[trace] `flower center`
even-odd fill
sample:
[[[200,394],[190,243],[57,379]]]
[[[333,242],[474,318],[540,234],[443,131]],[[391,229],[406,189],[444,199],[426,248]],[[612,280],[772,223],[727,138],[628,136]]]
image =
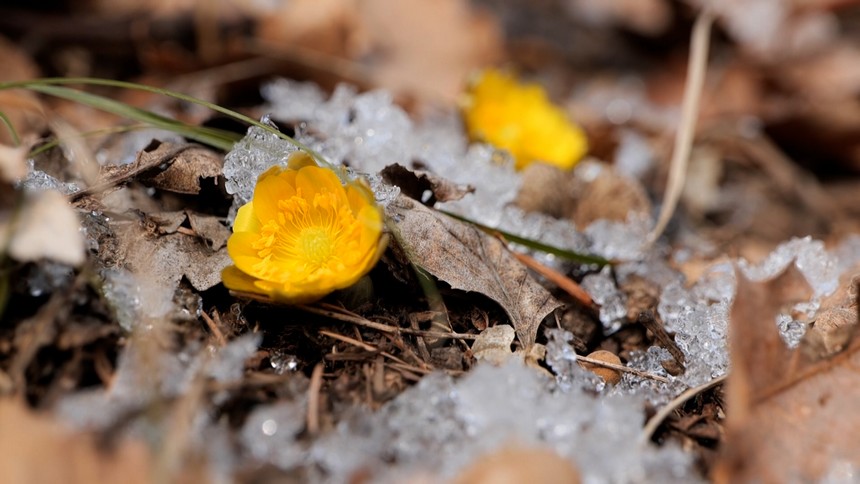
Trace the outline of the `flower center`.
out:
[[[296,242],[300,252],[308,262],[318,266],[324,265],[331,257],[334,241],[325,228],[314,226],[303,228],[298,235]]]

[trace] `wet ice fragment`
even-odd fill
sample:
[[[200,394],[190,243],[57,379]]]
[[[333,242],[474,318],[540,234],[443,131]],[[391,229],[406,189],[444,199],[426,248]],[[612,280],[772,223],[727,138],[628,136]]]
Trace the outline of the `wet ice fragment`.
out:
[[[620,329],[627,314],[626,297],[619,291],[611,274],[611,267],[607,266],[604,269],[597,273],[587,275],[582,281],[581,286],[592,298],[600,306],[599,313],[599,318],[607,333],[611,333]]]
[[[227,192],[234,195],[234,208],[243,205],[252,198],[257,179],[264,171],[273,166],[278,165],[285,166],[290,155],[298,150],[296,146],[288,141],[280,138],[273,133],[258,127],[253,126],[248,129],[246,136],[236,143],[233,148],[225,157],[223,172],[226,180],[225,185]]]

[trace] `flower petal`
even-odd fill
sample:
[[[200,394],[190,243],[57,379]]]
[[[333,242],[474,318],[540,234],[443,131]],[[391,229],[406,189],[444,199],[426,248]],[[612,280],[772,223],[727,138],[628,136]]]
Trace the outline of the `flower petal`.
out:
[[[233,232],[259,232],[261,225],[253,209],[253,201],[247,203],[238,209],[236,218],[233,225]]]
[[[227,245],[228,253],[239,270],[254,277],[258,277],[261,275],[256,268],[262,261],[257,250],[253,249],[253,244],[260,238],[259,234],[251,232],[234,232],[228,240]]]
[[[335,173],[331,170],[314,166],[307,166],[298,171],[296,175],[295,182],[296,189],[302,193],[302,197],[308,200],[313,200],[313,194],[327,192],[336,194],[338,198],[345,202],[345,196],[343,186]]]
[[[261,175],[254,192],[253,200],[255,212],[260,222],[264,224],[270,220],[276,219],[279,212],[278,201],[287,200],[296,195],[296,191],[292,182],[295,173],[289,170],[279,169],[275,171],[271,169]]]
[[[236,266],[231,265],[223,269],[221,273],[222,282],[229,290],[266,295],[266,293],[260,291],[260,290],[255,284],[256,279],[239,270]]]

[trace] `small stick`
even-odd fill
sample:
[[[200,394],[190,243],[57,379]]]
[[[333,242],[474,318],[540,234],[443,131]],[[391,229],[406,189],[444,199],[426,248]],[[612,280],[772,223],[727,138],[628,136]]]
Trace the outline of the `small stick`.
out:
[[[340,313],[341,309],[337,307],[337,311],[305,305],[299,305],[298,308],[304,311],[359,325],[384,332],[397,334],[399,333],[420,336],[452,339],[471,340],[476,339],[477,335],[456,333],[452,332],[428,331],[396,327],[374,322],[359,316]]]
[[[202,311],[201,316],[207,325],[212,334],[218,342],[220,346],[224,347],[227,343],[226,339],[223,334],[218,327],[214,320],[204,311]]]
[[[594,302],[590,295],[577,283],[563,274],[543,264],[526,254],[510,251],[521,263],[538,273],[566,292],[586,307],[591,308],[595,306]]]
[[[685,356],[683,352],[668,334],[663,325],[658,322],[653,314],[650,310],[640,312],[638,318],[638,322],[653,334],[659,345],[667,350],[683,371],[685,369]]]
[[[576,359],[598,366],[609,368],[617,371],[630,373],[640,377],[650,379],[664,383],[671,383],[667,378],[625,366],[606,362],[584,356],[577,355]]]
[[[352,338],[329,331],[321,330],[320,334],[331,337],[332,338],[358,347],[375,354],[380,354],[394,361],[404,365],[411,366],[408,363],[401,359],[372,345],[362,342]]]
[[[710,389],[726,380],[727,375],[723,375],[712,380],[702,385],[688,389],[682,393],[662,408],[650,418],[643,429],[640,439],[640,445],[647,445],[656,430],[671,413],[690,399],[699,394]]]
[[[710,32],[715,17],[706,6],[696,20],[693,29],[687,75],[687,81],[682,100],[680,125],[676,134],[670,166],[670,171],[665,194],[657,222],[647,238],[647,245],[652,245],[662,234],[669,222],[675,210],[683,188],[691,150],[693,145],[695,129],[707,66]]]
[[[307,430],[310,435],[314,435],[318,433],[320,428],[319,416],[320,394],[322,383],[324,364],[318,363],[313,369],[308,390],[307,426]]]

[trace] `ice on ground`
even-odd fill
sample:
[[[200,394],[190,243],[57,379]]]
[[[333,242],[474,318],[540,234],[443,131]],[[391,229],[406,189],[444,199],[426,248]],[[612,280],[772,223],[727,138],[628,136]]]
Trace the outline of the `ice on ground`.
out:
[[[611,221],[603,219],[595,221],[585,228],[584,235],[590,239],[590,251],[607,259],[626,261],[638,260],[644,258],[650,249],[647,243],[648,236],[653,222],[650,217],[630,213],[626,222]]]
[[[225,178],[225,187],[228,193],[234,195],[234,202],[233,207],[237,208],[251,200],[258,176],[269,168],[276,165],[286,166],[289,156],[299,150],[295,145],[264,129],[252,126],[248,130],[247,135],[234,145],[233,149],[225,156],[223,171]]]
[[[66,288],[72,281],[74,274],[74,268],[65,264],[46,260],[34,266],[33,271],[27,278],[27,285],[30,295],[37,297],[52,293],[56,290]]]
[[[359,94],[354,87],[343,84],[339,85],[327,101],[315,86],[279,79],[264,88],[263,95],[270,103],[268,107],[274,117],[304,123],[296,135],[297,139],[335,164],[345,164],[362,172],[376,173],[389,164],[396,163],[406,164],[410,162],[414,144],[412,123],[408,115],[394,103],[390,92],[379,90]],[[305,96],[303,100],[296,102],[297,98]]]
[[[80,189],[76,184],[63,182],[52,176],[40,170],[34,169],[34,159],[27,160],[29,170],[27,175],[18,184],[26,190],[56,190],[65,195],[73,193]]]
[[[585,276],[581,283],[582,288],[589,294],[596,303],[600,305],[599,318],[604,327],[606,333],[612,333],[620,329],[627,315],[626,296],[618,288],[612,275],[612,269],[609,265],[599,272]]]
[[[481,455],[511,444],[546,446],[553,449],[578,467],[586,483],[611,482],[689,482],[697,480],[690,457],[672,446],[639,445],[639,439],[644,419],[642,400],[631,396],[595,397],[576,385],[559,386],[542,373],[516,362],[500,367],[481,365],[457,381],[441,373],[431,374],[374,413],[360,411],[352,418],[342,420],[333,431],[315,440],[305,450],[292,440],[301,430],[305,402],[281,404],[255,411],[244,426],[242,440],[249,452],[260,460],[288,470],[298,467],[319,471],[309,480],[331,482],[349,482],[358,472],[371,472],[375,482],[397,482],[418,475],[433,475],[440,479],[449,479]]]
[[[771,279],[783,271],[787,266],[793,262],[795,266],[804,276],[812,288],[816,297],[826,296],[833,293],[837,289],[841,273],[845,268],[837,265],[838,259],[829,253],[825,248],[823,242],[807,236],[803,238],[793,238],[787,242],[781,244],[763,261],[759,264],[755,265],[742,258],[738,262],[739,267],[750,280],[759,281]]]
[[[119,357],[111,385],[107,388],[82,391],[68,396],[59,401],[56,409],[59,416],[73,426],[94,429],[106,429],[131,412],[141,409],[161,399],[177,397],[187,392],[195,378],[206,377],[223,382],[236,380],[243,374],[245,361],[255,353],[262,338],[257,334],[250,334],[233,340],[223,348],[208,348],[201,345],[191,345],[180,351],[155,352],[143,347],[141,340],[132,338]]]
[[[174,292],[172,288],[152,283],[143,283],[132,273],[124,269],[106,269],[101,273],[104,280],[102,287],[103,295],[115,312],[120,326],[126,331],[131,331],[142,324],[146,325],[153,319],[163,318],[174,310],[173,298]]]

